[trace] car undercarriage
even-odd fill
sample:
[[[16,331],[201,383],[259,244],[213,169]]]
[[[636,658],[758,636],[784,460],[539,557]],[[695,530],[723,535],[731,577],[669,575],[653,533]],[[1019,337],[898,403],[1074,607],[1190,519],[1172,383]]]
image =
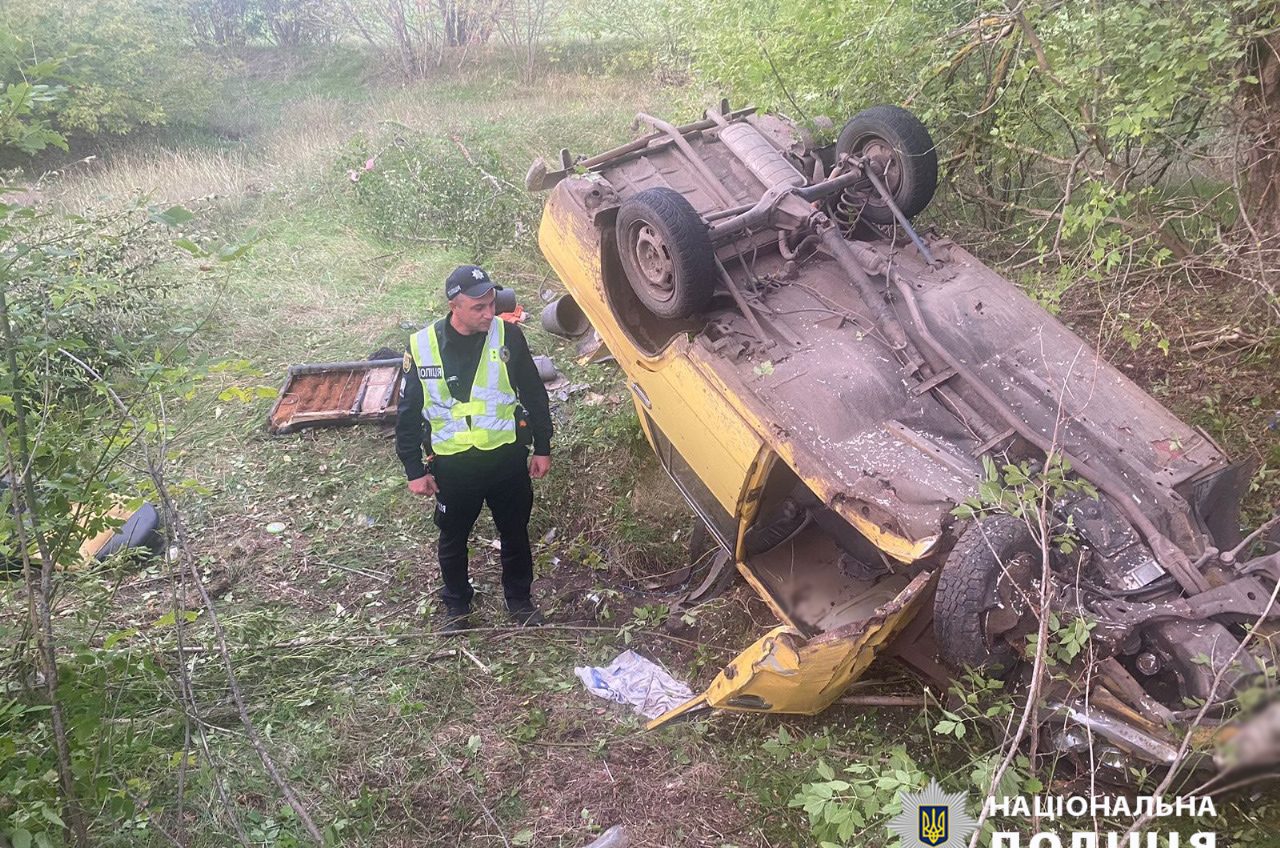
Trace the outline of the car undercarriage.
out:
[[[1179,757],[1193,724],[1220,741],[1235,732],[1245,691],[1273,682],[1280,554],[1243,537],[1238,518],[1249,469],[1231,462],[1207,434],[1182,422],[1011,283],[951,240],[911,224],[934,195],[937,155],[924,125],[899,107],[875,106],[849,120],[834,144],[820,144],[783,119],[722,106],[683,128],[641,114],[652,131],[629,145],[584,160],[563,151],[559,171],[537,161],[526,180],[531,190],[551,190],[541,239],[546,255],[627,373],[646,434],[689,502],[783,622],[677,715],[707,704],[729,709],[812,712],[827,706],[876,654],[893,653],[942,685],[967,669],[1028,681],[1031,638],[1079,622],[1074,650],[1059,653],[1046,688],[1043,733],[1053,748],[1069,754],[1095,733],[1118,769],[1128,757],[1167,765]],[[748,683],[771,673],[778,678],[757,692]],[[805,674],[805,650],[821,673]],[[859,649],[829,653],[840,642]]]

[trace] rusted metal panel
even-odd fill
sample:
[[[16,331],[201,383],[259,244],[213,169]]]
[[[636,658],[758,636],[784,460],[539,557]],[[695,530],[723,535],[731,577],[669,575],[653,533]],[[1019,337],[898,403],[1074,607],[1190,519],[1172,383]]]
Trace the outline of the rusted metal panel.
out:
[[[290,367],[279,395],[268,416],[268,431],[273,434],[286,434],[310,427],[334,426],[391,421],[395,418],[403,371],[401,358],[368,361],[294,365]]]

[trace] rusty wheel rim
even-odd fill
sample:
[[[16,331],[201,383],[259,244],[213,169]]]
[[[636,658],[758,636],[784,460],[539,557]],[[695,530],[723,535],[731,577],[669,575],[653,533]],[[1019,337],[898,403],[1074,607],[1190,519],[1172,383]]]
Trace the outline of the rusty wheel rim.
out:
[[[675,269],[670,250],[661,234],[651,225],[644,221],[637,221],[629,228],[627,242],[632,265],[638,272],[639,281],[656,301],[669,301],[675,294]]]
[[[860,151],[866,158],[869,164],[882,179],[890,195],[895,196],[901,184],[902,174],[901,164],[894,148],[883,139],[872,137],[863,144]],[[869,199],[870,203],[879,206],[884,206],[884,200],[873,190]]]

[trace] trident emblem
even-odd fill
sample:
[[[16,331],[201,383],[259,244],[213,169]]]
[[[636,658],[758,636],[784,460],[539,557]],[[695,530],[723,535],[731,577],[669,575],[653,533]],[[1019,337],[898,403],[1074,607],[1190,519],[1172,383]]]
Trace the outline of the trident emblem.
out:
[[[948,837],[948,805],[920,805],[919,810],[919,837],[920,841],[930,846],[937,846],[947,841]]]

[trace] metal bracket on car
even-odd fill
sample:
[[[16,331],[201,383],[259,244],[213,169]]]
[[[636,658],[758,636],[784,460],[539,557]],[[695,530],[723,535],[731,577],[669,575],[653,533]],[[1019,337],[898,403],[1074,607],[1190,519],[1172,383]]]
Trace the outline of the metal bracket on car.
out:
[[[531,166],[525,178],[525,189],[530,192],[539,192],[552,188],[576,169],[587,171],[597,170],[604,165],[616,163],[626,157],[643,152],[655,142],[667,137],[665,132],[654,132],[643,136],[628,143],[574,163],[567,150],[562,150],[560,155],[561,169],[553,172],[548,171],[546,162],[540,157]],[[708,118],[675,128],[681,136],[715,127],[717,122]],[[725,113],[730,120],[754,114],[757,110],[753,105]]]
[[[1134,627],[1161,619],[1202,620],[1223,615],[1231,615],[1253,619],[1264,617],[1270,620],[1280,619],[1280,607],[1269,606],[1271,592],[1253,577],[1242,577],[1227,584],[1210,589],[1187,598],[1178,598],[1157,602],[1145,602],[1121,600],[1095,600],[1091,604],[1106,620]]]
[[[939,264],[896,203],[884,183],[876,173],[870,162],[866,162],[863,167],[863,171],[893,214],[898,223],[908,235],[917,248],[928,265],[933,267]]]

